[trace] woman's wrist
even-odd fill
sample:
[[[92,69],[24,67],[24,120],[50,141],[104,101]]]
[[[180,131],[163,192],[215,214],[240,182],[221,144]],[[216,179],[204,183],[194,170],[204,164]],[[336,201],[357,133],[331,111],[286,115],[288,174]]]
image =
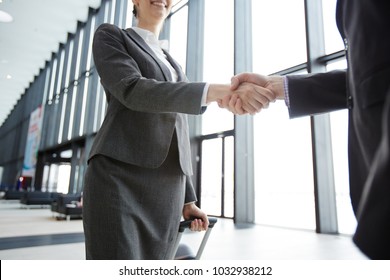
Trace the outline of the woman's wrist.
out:
[[[229,85],[215,84],[210,84],[209,87],[207,94],[206,102],[208,103],[215,102],[222,99],[226,96],[230,94],[231,94],[230,87]]]

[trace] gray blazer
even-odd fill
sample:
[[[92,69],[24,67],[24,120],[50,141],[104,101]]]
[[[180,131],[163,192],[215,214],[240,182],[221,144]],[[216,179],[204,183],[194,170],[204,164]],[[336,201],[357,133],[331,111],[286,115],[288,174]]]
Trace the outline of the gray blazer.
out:
[[[165,53],[169,61],[178,73],[178,82],[170,82],[172,78],[168,68],[156,57],[154,53],[137,33],[131,29],[123,30],[111,24],[102,24],[95,32],[93,47],[94,61],[108,100],[108,106],[105,119],[98,133],[95,138],[89,159],[98,154],[141,167],[154,168],[161,166],[167,156],[174,132],[176,131],[181,168],[187,177],[186,202],[196,200],[190,177],[192,173],[190,145],[189,140],[187,114],[201,114],[204,110],[201,105],[202,96],[205,83],[189,83],[180,67],[166,51]]]

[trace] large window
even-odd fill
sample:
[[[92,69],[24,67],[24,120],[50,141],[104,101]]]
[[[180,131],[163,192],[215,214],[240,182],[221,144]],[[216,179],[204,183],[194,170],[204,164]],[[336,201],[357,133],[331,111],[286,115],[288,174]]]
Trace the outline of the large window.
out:
[[[203,210],[209,215],[213,215],[232,218],[234,215],[234,160],[233,152],[234,148],[234,140],[233,136],[229,136],[225,137],[220,137],[202,141],[202,171],[201,169],[202,179],[201,184],[202,188],[201,205]]]
[[[311,135],[310,119],[307,117],[290,120],[287,108],[284,101],[278,101],[254,117],[255,181],[255,223],[310,229],[315,229],[315,216]],[[253,35],[253,70],[258,73],[269,74],[306,62],[305,22],[304,7],[304,2],[299,0],[279,0],[275,1],[252,1]]]
[[[333,157],[336,197],[338,228],[340,233],[350,234],[354,233],[356,226],[356,219],[353,212],[350,198],[349,187],[348,153],[348,110],[342,110],[340,111],[331,113],[331,125]]]
[[[253,71],[264,74],[270,74],[295,65],[306,62],[307,58],[306,51],[305,24],[304,1],[300,0],[253,0],[252,2],[253,58]]]
[[[325,40],[325,50],[327,54],[333,53],[341,50],[344,48],[342,39],[337,29],[335,12],[336,8],[336,4],[337,0],[325,0],[327,1],[322,1],[323,13],[324,30]]]
[[[255,151],[255,219],[257,223],[309,229],[315,229],[314,187],[313,180],[312,150],[311,141],[310,119],[307,117],[290,120],[288,114],[287,109],[283,101],[278,101],[268,110],[264,111],[255,117],[254,145]]]
[[[186,60],[187,40],[188,9],[188,6],[184,6],[179,10],[171,17],[170,34],[169,46],[170,52],[174,59],[178,61],[182,68],[185,73]]]
[[[205,23],[204,56],[204,66],[203,77],[204,81],[211,83],[220,83],[229,84],[231,78],[234,74],[234,0],[207,0],[205,3]],[[234,129],[234,118],[232,114],[225,110],[221,110],[214,102],[203,115],[202,128],[202,134],[207,134]],[[219,10],[223,7],[223,16],[217,15]],[[231,32],[226,32],[227,29]]]
[[[331,127],[331,134],[333,155],[334,175],[335,181],[336,201],[337,209],[338,229],[340,233],[351,234],[355,231],[357,222],[353,211],[350,198],[349,185],[348,153],[348,111],[345,110],[330,113]],[[345,58],[344,59],[327,64],[327,71],[331,71],[337,69],[346,69],[347,65]]]
[[[234,74],[234,0],[207,0],[205,3],[205,23],[204,46],[204,57],[203,80],[210,83],[218,83],[229,84],[231,78]],[[234,166],[234,141],[233,137],[226,137],[202,141],[202,179],[201,183],[202,187],[202,206],[209,215],[219,215],[227,217],[233,217],[233,194],[234,174],[233,170]],[[202,116],[202,135],[206,135],[231,130],[234,128],[234,116],[226,110],[222,110],[214,103],[208,106],[207,110]],[[217,11],[221,10],[223,6],[223,16],[217,15]]]
[[[331,133],[335,184],[336,198],[338,229],[340,233],[351,234],[355,231],[356,225],[356,219],[353,212],[350,198],[349,187],[348,153],[348,110],[345,110],[330,113],[331,127]],[[343,42],[336,25],[335,14],[337,0],[329,0],[325,1],[322,1],[323,11],[323,16],[325,36],[325,49],[327,54],[337,52],[343,50],[344,47]],[[347,67],[346,58],[338,59],[327,64],[327,71],[331,71],[337,69],[346,69]]]

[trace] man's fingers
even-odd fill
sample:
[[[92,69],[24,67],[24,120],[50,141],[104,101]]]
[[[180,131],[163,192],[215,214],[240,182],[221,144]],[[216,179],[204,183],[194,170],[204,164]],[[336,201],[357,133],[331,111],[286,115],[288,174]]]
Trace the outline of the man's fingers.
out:
[[[251,78],[249,77],[251,77],[249,73],[241,73],[236,75],[231,78],[231,90],[235,90],[239,87],[241,83],[248,82]]]
[[[242,108],[247,112],[251,114],[255,114],[259,112],[264,108],[266,108],[269,106],[269,102],[272,100],[273,96],[272,92],[270,90],[248,83],[244,83],[238,88],[237,92],[240,98],[239,98],[242,102]]]
[[[248,113],[252,115],[253,115],[260,112],[263,107],[263,105],[261,103],[257,102],[250,102],[248,103],[243,105],[242,108]]]
[[[270,100],[265,96],[261,94],[260,94],[256,91],[259,94],[256,94],[252,97],[254,98],[249,99],[249,103],[254,107],[258,109],[267,108],[269,107],[269,104]]]
[[[239,79],[235,76],[231,78],[231,85],[230,89],[233,91],[237,89],[240,83]]]
[[[235,114],[239,115],[243,115],[247,113],[243,108],[242,106],[243,104],[242,105],[242,100],[239,98],[238,97],[235,107]]]
[[[246,113],[246,112],[242,107],[242,101],[238,96],[237,94],[234,94],[231,99],[229,103],[229,111],[237,115],[242,115]]]
[[[268,102],[274,102],[276,99],[276,95],[270,90],[266,88],[260,86],[254,85],[254,89],[258,94],[262,96],[268,100]]]

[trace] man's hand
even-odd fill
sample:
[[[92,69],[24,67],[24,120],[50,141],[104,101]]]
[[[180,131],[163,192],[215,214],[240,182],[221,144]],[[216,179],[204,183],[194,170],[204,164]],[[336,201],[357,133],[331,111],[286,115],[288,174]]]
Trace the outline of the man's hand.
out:
[[[264,102],[264,98],[268,99],[268,102],[273,102],[277,99],[284,99],[284,89],[283,78],[280,76],[268,76],[252,73],[241,73],[231,78],[231,90],[234,91],[234,95],[224,97],[218,101],[219,106],[227,109],[235,114],[241,115],[248,113],[253,114],[254,111],[258,112],[263,108],[267,108],[269,104]],[[249,85],[250,84],[256,85],[255,90],[256,94],[247,90],[245,94],[240,94],[240,86]]]
[[[254,114],[258,112],[263,108],[268,107],[269,102],[274,100],[275,98],[274,94],[269,90],[260,86],[254,84],[248,83],[241,83],[233,92],[230,85],[210,84],[208,91],[207,98],[207,103],[218,102],[219,106],[224,108],[228,108],[228,104],[231,98],[236,95],[240,97],[242,109],[244,111],[247,113]]]

